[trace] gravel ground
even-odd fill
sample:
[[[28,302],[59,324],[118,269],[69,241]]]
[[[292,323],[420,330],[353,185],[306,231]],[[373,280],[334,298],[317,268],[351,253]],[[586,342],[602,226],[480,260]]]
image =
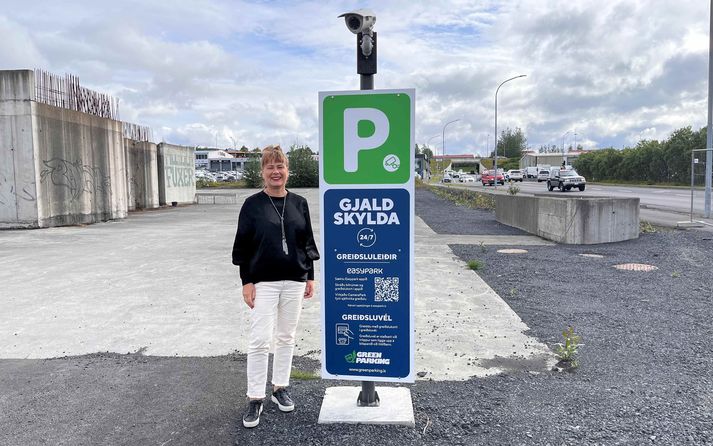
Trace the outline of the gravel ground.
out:
[[[527,247],[528,254],[499,254],[496,247],[453,245],[454,252],[464,260],[476,258],[486,263],[479,273],[529,325],[532,335],[552,346],[561,340],[560,332],[571,324],[582,337],[579,368],[571,372],[530,373],[519,371],[517,362],[507,374],[462,382],[418,382],[411,387],[417,426],[316,425],[325,386],[353,384],[319,380],[293,381],[292,393],[298,406],[294,413],[284,415],[268,402],[259,427],[248,431],[239,425],[244,393],[244,354],[210,358],[162,358],[137,355],[102,354],[47,360],[0,360],[0,444],[123,444],[356,445],[631,444],[713,444],[713,366],[711,316],[713,312],[713,238],[709,233],[660,231],[629,242],[590,246]],[[492,213],[457,207],[423,190],[417,190],[416,211],[436,232],[456,234],[513,234],[512,229],[498,225]],[[660,268],[652,272],[617,271],[611,265],[627,262],[649,263]],[[304,371],[318,368],[316,361],[296,357],[295,366]],[[597,253],[603,258],[584,258],[580,253]]]

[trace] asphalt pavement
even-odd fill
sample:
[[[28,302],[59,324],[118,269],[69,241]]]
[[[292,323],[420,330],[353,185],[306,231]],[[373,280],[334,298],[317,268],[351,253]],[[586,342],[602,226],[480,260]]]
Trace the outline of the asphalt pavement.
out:
[[[429,303],[420,309],[419,335],[424,351],[416,366],[427,375],[411,386],[417,427],[361,425],[316,425],[325,387],[352,383],[318,380],[292,380],[296,412],[283,415],[269,402],[259,427],[248,431],[239,425],[245,389],[245,356],[241,352],[241,317],[233,266],[215,267],[214,257],[226,263],[237,205],[198,206],[133,214],[125,221],[54,230],[0,232],[4,291],[0,319],[0,444],[284,444],[326,445],[561,444],[713,444],[713,349],[710,345],[713,290],[713,237],[707,232],[658,230],[631,241],[605,245],[563,246],[541,241],[495,223],[493,213],[454,206],[425,190],[417,190],[416,211],[423,223],[417,230],[417,270],[426,271],[441,286],[425,287],[416,298]],[[579,368],[569,372],[552,371],[552,353],[563,329],[572,325],[582,337]],[[310,373],[320,366],[311,343],[318,343],[319,333],[308,303],[296,368]],[[657,267],[652,271],[620,271],[612,266],[625,263],[641,263]],[[485,265],[477,273],[464,268],[466,261],[476,259]],[[126,242],[111,249],[104,239],[117,236]],[[500,248],[526,249],[525,254],[505,254]],[[506,354],[510,346],[536,354]]]

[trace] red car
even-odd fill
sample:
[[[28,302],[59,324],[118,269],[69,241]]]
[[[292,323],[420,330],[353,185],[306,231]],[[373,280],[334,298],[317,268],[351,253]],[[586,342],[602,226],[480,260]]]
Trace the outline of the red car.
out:
[[[482,186],[489,185],[493,186],[496,182],[502,185],[506,184],[505,183],[505,179],[503,174],[501,173],[494,175],[493,171],[483,171],[481,178]]]

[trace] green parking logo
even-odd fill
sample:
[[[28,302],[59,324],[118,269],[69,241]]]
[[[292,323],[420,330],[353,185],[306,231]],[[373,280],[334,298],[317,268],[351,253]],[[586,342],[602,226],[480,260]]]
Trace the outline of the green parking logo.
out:
[[[328,184],[406,184],[411,178],[411,120],[412,96],[405,93],[381,93],[379,94],[327,95],[322,99],[323,143],[322,151],[324,172],[323,177]]]
[[[345,355],[345,358],[346,362],[350,363],[354,363],[356,359],[357,355],[356,351],[353,351],[352,353]]]

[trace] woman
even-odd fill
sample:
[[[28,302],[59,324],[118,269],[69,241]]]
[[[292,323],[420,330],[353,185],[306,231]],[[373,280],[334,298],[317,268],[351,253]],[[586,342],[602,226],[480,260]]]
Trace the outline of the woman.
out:
[[[312,298],[314,291],[314,272],[313,261],[320,257],[314,240],[308,206],[306,199],[285,189],[289,175],[287,158],[280,148],[269,146],[262,151],[261,172],[265,187],[262,191],[247,198],[241,209],[232,254],[233,264],[240,266],[243,299],[250,308],[250,325],[247,361],[247,391],[248,403],[243,418],[243,426],[250,428],[258,426],[263,407],[268,368],[268,353],[275,330],[275,346],[272,375],[272,401],[277,404],[280,411],[287,412],[294,410],[294,404],[289,394],[288,389],[297,326],[303,298]]]

